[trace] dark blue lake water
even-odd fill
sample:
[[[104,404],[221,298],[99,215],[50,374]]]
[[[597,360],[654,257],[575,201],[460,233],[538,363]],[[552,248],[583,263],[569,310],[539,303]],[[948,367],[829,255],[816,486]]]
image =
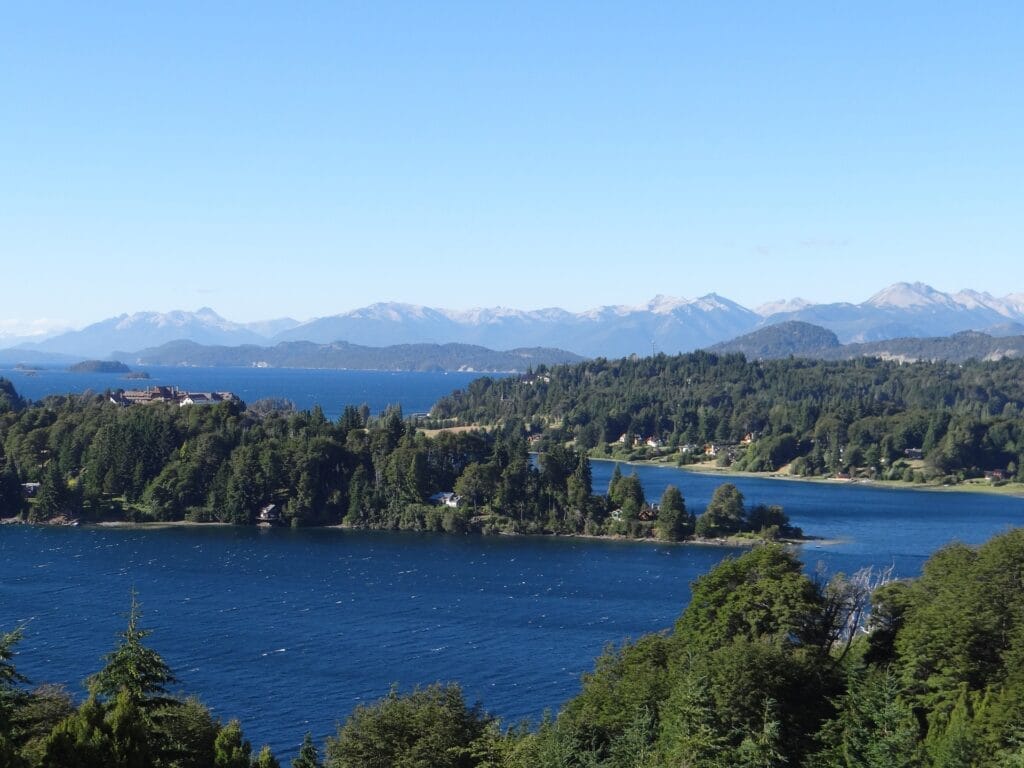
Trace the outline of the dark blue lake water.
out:
[[[232,391],[248,403],[270,396],[290,399],[300,410],[320,405],[329,419],[336,419],[346,405],[368,404],[374,414],[393,404],[401,404],[405,413],[427,412],[439,398],[479,377],[478,373],[450,372],[396,372],[277,368],[267,369],[215,367],[203,368],[150,366],[145,369],[152,377],[148,380],[127,380],[118,374],[75,373],[53,368],[28,372],[10,368],[0,368],[0,376],[10,379],[21,396],[36,399],[55,394],[79,393],[89,390],[100,392],[110,389],[141,389],[156,385],[172,385],[189,391]]]
[[[98,668],[100,656],[114,645],[133,586],[138,590],[152,642],[179,674],[181,690],[198,694],[222,717],[239,717],[253,741],[271,743],[280,754],[291,755],[306,730],[326,736],[356,703],[381,697],[395,681],[405,687],[437,681],[461,681],[468,696],[507,720],[538,717],[545,707],[554,708],[578,690],[579,679],[605,644],[670,626],[689,600],[689,583],[729,553],[727,548],[544,538],[471,537],[316,530],[270,530],[220,528],[130,529],[42,529],[5,525],[0,530],[0,628],[27,625],[17,664],[33,680],[62,682],[78,693],[81,679]],[[1024,521],[1024,499],[969,494],[904,491],[741,478],[735,480],[749,501],[778,503],[809,533],[841,540],[835,545],[805,545],[800,551],[811,569],[820,560],[832,571],[895,564],[899,575],[914,576],[929,553],[953,539],[976,543]],[[700,510],[722,479],[665,468],[643,467],[637,470],[649,497],[657,498],[668,483],[679,485],[692,509]],[[604,489],[613,467],[600,461],[594,465],[595,489]]]

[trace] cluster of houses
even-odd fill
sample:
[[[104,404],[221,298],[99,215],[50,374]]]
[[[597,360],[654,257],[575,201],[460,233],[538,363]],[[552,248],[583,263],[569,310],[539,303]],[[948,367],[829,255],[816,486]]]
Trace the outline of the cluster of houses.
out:
[[[181,390],[173,386],[153,386],[143,390],[120,390],[110,394],[109,399],[113,404],[123,406],[156,403],[174,403],[180,406],[201,405],[206,405],[239,400],[233,392],[192,392]]]
[[[713,458],[724,452],[733,452],[740,448],[749,446],[754,441],[754,433],[747,433],[738,444],[716,443],[709,443],[701,445],[692,443],[687,443],[679,446],[680,453],[689,454],[701,453],[706,456]],[[644,446],[655,449],[665,448],[665,442],[656,436],[652,436],[644,438],[636,438],[624,432],[615,442],[628,448]]]
[[[653,436],[642,438],[638,438],[624,432],[615,442],[628,448],[643,446],[654,448],[660,448],[664,446],[663,442],[660,438]]]

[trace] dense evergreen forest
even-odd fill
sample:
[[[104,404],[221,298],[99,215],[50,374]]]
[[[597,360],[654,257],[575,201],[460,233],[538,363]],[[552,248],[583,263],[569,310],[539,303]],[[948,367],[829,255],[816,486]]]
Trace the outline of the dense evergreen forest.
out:
[[[434,685],[402,694],[397,689],[376,703],[358,707],[321,747],[307,734],[292,768],[597,768],[782,768],[1011,768],[1024,766],[1024,530],[1017,528],[976,549],[954,543],[931,556],[917,580],[888,582],[868,572],[825,579],[810,577],[791,552],[770,542],[721,564],[693,584],[692,599],[671,630],[608,649],[584,678],[580,693],[538,724],[507,727],[465,700],[457,685]],[[15,656],[21,628],[0,637],[0,764],[6,768],[271,768],[280,764],[268,748],[254,751],[237,721],[222,724],[199,700],[170,693],[174,674],[146,643],[134,597],[126,631],[99,671],[87,681],[87,698],[77,704],[64,690],[45,685],[34,688],[16,672]]]
[[[684,462],[714,451],[720,463],[751,471],[775,471],[786,465],[797,475],[851,474],[876,478],[950,483],[995,472],[996,479],[1019,477],[1024,446],[1024,361],[904,364],[870,358],[839,362],[792,359],[749,362],[740,354],[697,353],[611,361],[600,359],[573,365],[539,369],[527,375],[503,380],[480,379],[436,404],[433,415],[440,420],[484,424],[520,423],[535,431],[545,430],[552,440],[573,441],[577,449],[603,455],[618,446],[637,447],[629,456],[641,458],[648,454],[642,443],[662,444]]]
[[[724,485],[700,518],[688,511],[679,490],[670,487],[657,505],[646,500],[638,478],[617,473],[607,494],[593,494],[589,457],[573,448],[550,442],[536,462],[532,460],[523,426],[511,423],[499,430],[444,431],[428,436],[395,407],[373,418],[366,408],[347,407],[338,422],[328,421],[319,409],[299,413],[278,402],[257,402],[251,408],[238,401],[187,407],[163,403],[119,407],[101,395],[50,397],[36,404],[25,403],[7,381],[0,380],[0,516],[20,515],[32,522],[80,520],[190,521],[255,524],[262,510],[274,504],[273,521],[295,526],[337,524],[376,529],[651,536],[666,540],[746,534],[768,538],[799,536],[779,507],[747,507],[735,486]],[[25,483],[38,483],[32,498],[24,498]],[[434,495],[452,493],[448,505]]]

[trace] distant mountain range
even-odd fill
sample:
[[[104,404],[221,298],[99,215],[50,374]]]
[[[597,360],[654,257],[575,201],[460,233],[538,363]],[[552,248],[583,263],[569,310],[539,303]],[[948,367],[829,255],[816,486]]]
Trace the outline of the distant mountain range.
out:
[[[556,308],[529,310],[501,308],[453,310],[398,303],[382,303],[301,323],[289,318],[253,323],[234,323],[206,307],[195,312],[143,312],[115,317],[83,328],[14,347],[32,361],[28,353],[92,358],[107,358],[116,350],[135,352],[182,340],[215,346],[266,345],[298,341],[326,344],[342,341],[361,346],[380,347],[402,344],[469,344],[495,349],[540,347],[557,348],[588,356],[613,357],[655,351],[673,353],[707,347],[764,327],[788,321],[806,322],[833,331],[840,343],[867,342],[906,337],[941,337],[967,330],[982,331],[994,336],[1008,336],[1024,333],[1024,292],[998,297],[968,289],[948,295],[922,283],[896,283],[860,303],[814,304],[802,299],[779,300],[751,310],[714,293],[693,300],[660,296],[641,306],[606,306],[578,313]],[[0,352],[0,359],[16,359],[18,352]]]
[[[386,347],[370,347],[340,342],[322,345],[304,341],[282,342],[272,347],[252,345],[228,346],[207,346],[188,341],[177,341],[134,353],[116,353],[117,357],[139,365],[218,367],[222,366],[311,368],[409,371],[451,371],[458,370],[488,372],[507,371],[525,371],[541,364],[550,365],[579,362],[583,357],[562,350],[546,348],[521,348],[505,351],[495,351],[480,346],[460,344],[409,344]]]
[[[836,334],[824,328],[800,321],[788,321],[762,328],[729,341],[710,346],[709,351],[722,353],[741,352],[749,359],[774,359],[792,357],[832,360],[854,359],[860,357],[876,357],[910,362],[942,360],[959,363],[972,359],[989,360],[1024,357],[1024,334],[1012,336],[996,336],[975,331],[962,331],[948,336],[936,337],[908,337],[878,341],[842,344]]]

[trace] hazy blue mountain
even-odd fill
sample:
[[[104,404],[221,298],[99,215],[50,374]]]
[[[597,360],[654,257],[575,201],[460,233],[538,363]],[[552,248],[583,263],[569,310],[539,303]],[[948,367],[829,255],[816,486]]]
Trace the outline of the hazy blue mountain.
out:
[[[953,294],[943,293],[925,284],[918,283],[897,283],[881,291],[860,304],[842,303],[812,305],[771,314],[764,320],[766,324],[797,320],[824,327],[836,333],[841,342],[862,342],[907,337],[932,337],[945,336],[965,330],[980,330],[1007,323],[1024,321],[1024,295],[1018,294],[998,298],[986,293],[966,290]]]
[[[989,332],[995,336],[1017,335],[1024,327],[1024,292],[1000,297],[969,290],[945,294],[923,283],[896,283],[860,303],[813,304],[801,298],[764,303],[755,312],[715,293],[692,299],[658,296],[641,306],[604,306],[578,313],[558,308],[527,310],[501,307],[457,310],[398,303],[381,303],[300,323],[290,318],[251,323],[233,323],[207,307],[194,312],[144,312],[116,317],[41,341],[20,345],[19,349],[72,355],[81,358],[108,358],[114,350],[138,351],[178,340],[221,346],[297,341],[325,344],[342,341],[375,348],[400,344],[471,344],[493,349],[553,347],[588,356],[613,357],[655,351],[673,353],[708,347],[764,327],[790,321],[809,323],[832,331],[842,343],[916,337],[942,337],[968,330]]]
[[[186,339],[205,344],[237,344],[265,342],[266,338],[243,325],[226,320],[209,308],[201,308],[195,312],[175,311],[166,313],[144,312],[125,314],[95,323],[80,330],[67,332],[41,342],[21,346],[25,349],[66,354],[89,358],[106,358],[115,350],[133,350],[156,346],[176,339]]]
[[[276,335],[287,331],[301,324],[299,321],[289,317],[283,317],[269,320],[249,322],[242,324],[243,327],[255,333],[259,336],[265,339],[270,339]]]
[[[824,328],[799,321],[785,321],[713,346],[708,350],[720,353],[741,352],[749,359],[777,359],[791,356],[817,359],[838,360],[862,357],[876,357],[910,362],[943,360],[958,363],[972,359],[993,360],[1024,357],[1024,335],[998,337],[975,331],[963,331],[943,337],[926,337],[902,338],[845,344],[840,344],[835,334]]]
[[[131,360],[140,365],[217,367],[222,366],[417,371],[427,370],[524,371],[542,364],[549,365],[580,362],[582,357],[563,350],[547,348],[520,348],[503,351],[496,351],[475,345],[457,344],[407,344],[384,347],[372,347],[340,342],[321,344],[306,341],[282,342],[272,347],[252,345],[228,346],[207,346],[188,341],[176,341],[134,353],[118,353],[118,357]]]
[[[983,329],[983,332],[991,336],[1000,337],[1024,335],[1024,323],[1018,322],[1005,322]]]
[[[660,296],[640,307],[606,306],[579,313],[553,308],[527,311],[503,308],[493,308],[458,311],[395,303],[377,304],[350,312],[305,323],[277,336],[278,340],[308,340],[323,343],[340,339],[354,343],[377,346],[397,343],[450,342],[476,344],[498,349],[519,346],[554,346],[590,356],[619,356],[633,353],[648,354],[652,348],[673,353],[734,336],[754,327],[760,319],[754,312],[714,293],[697,299],[677,299]]]
[[[49,366],[65,366],[83,360],[85,356],[46,352],[41,352],[33,349],[19,348],[11,348],[9,349],[0,349],[0,366],[11,367],[19,364]]]
[[[841,347],[840,343],[835,333],[822,327],[799,321],[787,321],[764,327],[726,342],[719,343],[710,347],[710,351],[725,353],[734,352],[741,352],[749,359],[777,359],[791,356],[800,357],[821,357]]]

